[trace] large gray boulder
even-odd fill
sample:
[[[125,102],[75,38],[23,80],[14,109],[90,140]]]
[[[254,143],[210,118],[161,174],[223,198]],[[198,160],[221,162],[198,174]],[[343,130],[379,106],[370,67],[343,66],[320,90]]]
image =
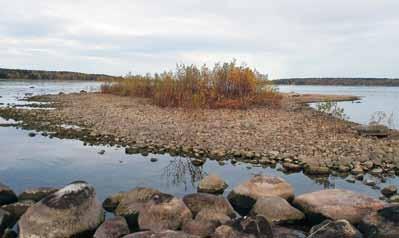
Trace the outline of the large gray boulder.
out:
[[[143,209],[140,211],[138,219],[139,227],[142,230],[150,230],[155,232],[159,232],[165,230],[178,230],[182,228],[184,224],[192,219],[192,213],[182,200],[171,195],[165,194],[159,195],[154,195],[151,200],[144,204]]]
[[[278,196],[283,198],[287,200],[292,200],[294,196],[294,191],[292,186],[283,179],[279,177],[257,175],[233,189],[228,196],[228,199],[236,211],[242,215],[247,215],[257,200],[262,197],[271,196]]]
[[[347,221],[345,220],[339,220],[333,221],[329,220],[325,220],[324,222],[320,224],[315,226],[311,228],[310,235],[306,238],[338,238],[336,237],[343,238],[361,238],[363,237],[361,233]]]
[[[85,182],[78,181],[70,184],[61,189],[56,192],[49,195],[28,209],[21,218],[19,222],[20,238],[35,238],[39,237],[46,238],[55,238],[76,237],[85,235],[88,236],[93,234],[96,229],[104,220],[104,211],[96,198],[96,194],[94,188]]]
[[[376,212],[372,212],[363,218],[359,225],[359,230],[364,234],[366,238],[394,238],[399,237],[399,204],[394,204],[386,207]]]
[[[151,200],[155,195],[163,195],[160,191],[154,189],[148,188],[138,187],[127,192],[118,194],[112,198],[114,202],[118,204],[115,210],[116,215],[125,217],[129,226],[130,230],[138,230],[138,217],[144,206],[144,204]]]
[[[130,233],[128,225],[124,217],[117,216],[107,220],[103,223],[101,225],[96,231],[93,237],[96,238],[117,238],[121,237]]]
[[[360,194],[351,191],[338,189],[327,189],[319,191],[305,194],[296,197],[293,204],[306,214],[307,218],[312,222],[317,224],[318,223],[325,219],[338,220],[343,219],[348,221],[353,224],[358,224],[363,217],[368,214],[384,207],[385,203],[376,199]]]
[[[295,223],[300,221],[304,219],[305,217],[303,213],[297,209],[293,207],[284,199],[280,197],[263,197],[258,199],[251,211],[251,215],[261,215],[267,218],[269,222],[274,223]]]
[[[197,191],[201,193],[221,194],[224,192],[224,191],[228,186],[226,182],[222,180],[219,176],[210,174],[212,175],[207,176],[204,178],[199,182]]]
[[[205,209],[214,211],[216,213],[220,213],[225,214],[231,218],[235,218],[236,216],[235,212],[228,200],[222,196],[212,195],[214,194],[198,193],[193,193],[195,194],[190,194],[183,197],[183,201],[190,210],[192,212],[193,216],[196,216],[200,211]]]
[[[0,184],[0,206],[3,205],[12,203],[17,202],[17,197],[15,193],[7,186],[1,183]]]

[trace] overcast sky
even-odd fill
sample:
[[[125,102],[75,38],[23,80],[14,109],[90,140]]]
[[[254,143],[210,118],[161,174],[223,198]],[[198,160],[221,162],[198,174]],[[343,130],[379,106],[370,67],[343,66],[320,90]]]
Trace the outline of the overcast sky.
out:
[[[0,0],[0,67],[76,71],[117,75],[124,75],[130,71],[134,73],[157,72],[174,68],[176,63],[195,64],[212,63],[236,58],[238,62],[244,62],[264,73],[269,73],[273,78],[288,77],[327,76],[399,77],[399,0],[336,0],[332,1],[310,0],[141,0]]]

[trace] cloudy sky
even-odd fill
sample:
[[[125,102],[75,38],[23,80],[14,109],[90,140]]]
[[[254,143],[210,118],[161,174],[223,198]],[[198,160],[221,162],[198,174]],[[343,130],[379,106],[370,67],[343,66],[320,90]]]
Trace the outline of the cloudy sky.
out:
[[[284,77],[335,76],[349,77],[354,76],[399,77],[399,0],[336,0],[332,1],[310,0],[167,0],[35,0],[0,0],[0,67],[76,71],[117,75],[123,75],[130,71],[134,73],[157,72],[174,68],[176,63],[199,64],[230,60],[234,58],[276,78]]]

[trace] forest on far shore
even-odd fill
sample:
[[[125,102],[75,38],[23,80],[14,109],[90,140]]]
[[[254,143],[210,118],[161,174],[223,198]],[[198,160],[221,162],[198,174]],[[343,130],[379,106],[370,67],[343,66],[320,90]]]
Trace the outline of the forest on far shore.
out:
[[[0,68],[0,79],[20,79],[43,80],[93,80],[91,81],[100,80],[107,80],[116,78],[117,77],[101,74],[88,74],[75,72],[59,71],[54,71],[32,70],[8,69]]]
[[[399,79],[387,78],[289,78],[285,79],[272,80],[276,85],[322,85],[329,86],[327,85],[356,86],[399,86]]]

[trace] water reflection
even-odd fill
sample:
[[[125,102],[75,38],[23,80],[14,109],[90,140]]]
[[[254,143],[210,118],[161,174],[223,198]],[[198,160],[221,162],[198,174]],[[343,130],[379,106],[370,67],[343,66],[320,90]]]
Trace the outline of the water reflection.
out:
[[[163,169],[162,178],[166,180],[168,186],[175,186],[183,184],[186,192],[189,186],[195,187],[195,184],[203,178],[205,174],[201,166],[197,166],[193,165],[190,158],[176,157],[171,160],[167,166]]]

